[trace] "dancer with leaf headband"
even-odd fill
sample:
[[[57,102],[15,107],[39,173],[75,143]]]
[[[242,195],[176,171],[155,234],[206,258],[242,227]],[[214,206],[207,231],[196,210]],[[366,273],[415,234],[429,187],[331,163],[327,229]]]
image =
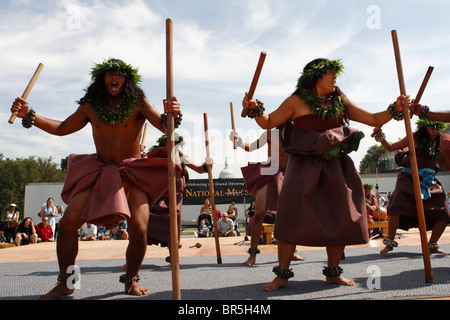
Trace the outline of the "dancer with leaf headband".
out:
[[[62,193],[62,198],[68,205],[65,215],[61,220],[57,248],[60,273],[56,287],[40,299],[54,299],[73,294],[74,288],[69,268],[74,265],[78,250],[77,230],[86,222],[111,228],[124,219],[128,219],[128,231],[130,235],[130,242],[126,253],[127,263],[126,273],[118,279],[125,285],[125,292],[137,296],[149,294],[149,290],[139,285],[139,272],[147,247],[147,230],[149,209],[164,193],[168,187],[167,159],[161,158],[149,153],[147,158],[142,158],[140,151],[140,142],[144,124],[147,120],[156,128],[165,134],[165,114],[161,115],[156,108],[145,96],[138,84],[141,80],[137,69],[117,59],[111,59],[93,67],[92,73],[92,83],[87,90],[86,94],[79,102],[79,108],[64,121],[48,119],[38,114],[30,108],[26,100],[18,97],[10,110],[17,113],[24,127],[31,128],[33,125],[53,135],[65,136],[83,129],[89,122],[92,126],[93,138],[96,148],[96,155],[73,155],[69,157],[67,178]],[[173,113],[177,119],[181,121],[180,106],[175,97],[170,101],[164,101],[164,113]],[[177,165],[178,176],[181,174],[181,165]]]
[[[326,246],[328,256],[328,264],[323,271],[327,282],[340,285],[354,285],[354,281],[341,277],[343,271],[339,264],[346,245],[368,243],[368,231],[363,186],[359,175],[351,159],[347,154],[358,149],[360,140],[364,137],[363,133],[347,126],[350,119],[377,128],[394,118],[399,119],[402,115],[400,106],[404,105],[410,107],[409,96],[400,96],[397,100],[397,106],[389,107],[388,111],[371,113],[359,107],[347,98],[336,85],[336,78],[344,71],[340,60],[316,59],[307,64],[297,86],[297,90],[281,104],[279,108],[270,114],[264,114],[265,109],[262,102],[244,98],[243,107],[249,109],[248,115],[263,129],[271,129],[285,123],[285,149],[289,156],[282,190],[279,198],[274,236],[279,242],[278,251],[279,265],[273,269],[277,277],[262,290],[271,291],[288,285],[288,279],[295,275],[289,267],[292,255],[297,245],[314,246]]]
[[[427,230],[432,230],[429,242],[430,253],[446,253],[439,249],[438,241],[450,220],[450,213],[446,196],[442,184],[434,177],[440,171],[439,158],[446,168],[450,168],[450,162],[441,151],[440,144],[441,134],[448,126],[444,123],[426,119],[417,120],[417,130],[414,134],[416,149],[416,155],[418,164],[422,197]],[[398,174],[396,186],[388,206],[389,224],[388,238],[384,239],[385,248],[380,253],[385,255],[399,245],[394,239],[398,228],[405,230],[418,227],[417,213],[411,172],[410,157],[408,150],[408,142],[406,137],[394,143],[387,142],[385,135],[380,128],[374,128],[374,138],[388,151],[400,150],[395,157],[396,163],[405,169]]]

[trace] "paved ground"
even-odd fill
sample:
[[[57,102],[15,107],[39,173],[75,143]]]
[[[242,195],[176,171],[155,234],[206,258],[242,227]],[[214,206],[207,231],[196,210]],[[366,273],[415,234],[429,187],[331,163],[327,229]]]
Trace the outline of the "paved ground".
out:
[[[355,287],[340,287],[326,284],[321,273],[326,261],[326,251],[322,248],[298,247],[299,253],[308,259],[304,262],[294,262],[292,266],[295,276],[288,287],[275,292],[267,293],[260,290],[261,286],[271,281],[274,276],[271,269],[277,264],[277,245],[261,245],[257,265],[250,267],[244,267],[240,264],[246,260],[249,243],[242,238],[220,238],[220,247],[222,264],[218,264],[214,239],[182,238],[182,247],[179,252],[180,256],[180,275],[181,297],[183,301],[261,301],[272,302],[281,300],[285,301],[312,300],[379,300],[446,299],[450,296],[450,255],[432,255],[431,260],[433,275],[433,283],[426,283],[418,229],[399,234],[399,247],[387,256],[379,255],[382,240],[378,239],[373,240],[367,245],[346,248],[346,259],[342,261],[345,276],[355,280]],[[141,283],[150,289],[153,294],[140,298],[130,297],[122,293],[123,287],[117,280],[123,272],[121,269],[128,241],[106,241],[102,242],[81,242],[77,263],[81,271],[81,288],[70,298],[65,300],[87,301],[98,300],[165,301],[173,299],[171,269],[165,261],[168,252],[166,248],[149,247],[141,272]],[[0,250],[0,300],[18,301],[23,300],[37,300],[39,296],[52,288],[58,274],[58,268],[54,243],[10,248]],[[450,230],[447,230],[440,242],[443,250],[450,252]],[[197,243],[201,243],[201,248],[194,247]]]

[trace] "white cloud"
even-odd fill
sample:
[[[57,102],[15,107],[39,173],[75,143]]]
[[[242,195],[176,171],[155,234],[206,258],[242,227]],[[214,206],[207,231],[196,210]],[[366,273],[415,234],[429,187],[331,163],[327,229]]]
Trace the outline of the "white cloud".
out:
[[[430,15],[422,1],[361,1],[357,2],[341,1],[258,0],[238,1],[179,1],[137,0],[125,1],[16,1],[0,5],[0,103],[3,107],[0,113],[6,120],[13,99],[22,93],[38,63],[43,61],[45,68],[29,99],[34,108],[44,116],[61,120],[72,113],[90,80],[89,71],[94,63],[110,57],[119,57],[139,67],[144,79],[143,87],[150,100],[161,110],[161,102],[165,95],[165,19],[171,17],[174,23],[175,94],[182,104],[184,119],[183,128],[189,139],[186,149],[197,162],[204,161],[205,153],[202,132],[202,114],[208,113],[210,123],[217,131],[214,175],[221,171],[227,156],[235,174],[249,160],[266,160],[265,151],[249,155],[233,150],[227,134],[231,128],[230,122],[229,103],[234,101],[237,127],[241,132],[254,131],[255,138],[260,130],[253,121],[239,117],[242,97],[248,89],[261,51],[266,50],[268,54],[256,95],[265,101],[268,111],[274,111],[292,91],[303,66],[312,59],[319,57],[342,58],[347,70],[338,83],[352,100],[362,107],[374,112],[384,110],[395,99],[399,92],[389,28],[398,28],[408,91],[415,95],[428,66],[434,64],[435,70],[422,100],[433,108],[447,109],[446,92],[449,87],[448,75],[450,67],[446,57],[450,40],[446,32],[449,23],[444,10],[436,10],[440,5],[447,6],[444,2],[433,3]],[[90,127],[70,137],[54,138],[34,128],[27,132],[17,123],[13,126],[0,121],[0,151],[8,157],[51,154],[58,159],[73,153],[94,153]],[[366,24],[368,17],[367,8],[370,4],[380,6],[382,22],[380,30],[369,30]],[[359,160],[374,142],[369,138],[372,130],[364,125],[352,124],[367,133],[359,152],[351,157]],[[386,135],[393,140],[405,135],[402,126],[392,122],[385,126]],[[147,144],[153,143],[160,134],[151,130]],[[398,15],[406,9],[408,14]]]

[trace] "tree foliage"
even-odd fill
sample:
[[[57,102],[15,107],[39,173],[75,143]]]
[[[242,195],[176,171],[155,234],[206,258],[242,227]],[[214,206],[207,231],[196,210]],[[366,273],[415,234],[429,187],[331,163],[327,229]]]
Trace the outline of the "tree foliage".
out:
[[[380,157],[388,153],[382,146],[377,145],[373,145],[373,146],[369,148],[366,154],[360,163],[359,170],[360,174],[365,174],[370,173],[370,168],[372,163],[376,163]]]
[[[32,156],[28,158],[18,158],[14,160],[8,158],[4,159],[4,154],[0,153],[0,203],[1,217],[3,218],[6,211],[11,203],[16,203],[21,214],[23,213],[24,203],[25,185],[32,183],[37,183],[64,182],[66,177],[66,171],[59,169],[57,164],[54,163],[52,157],[47,158],[43,158]]]

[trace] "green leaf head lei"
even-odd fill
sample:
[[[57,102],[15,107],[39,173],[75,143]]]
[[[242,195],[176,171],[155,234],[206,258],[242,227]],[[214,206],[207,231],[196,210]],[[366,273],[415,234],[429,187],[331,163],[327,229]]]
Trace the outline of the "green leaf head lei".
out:
[[[446,130],[448,126],[448,124],[441,122],[436,121],[427,119],[421,119],[416,122],[417,127],[417,131],[418,130],[422,128],[433,127],[437,128],[440,132],[442,132]]]
[[[343,116],[347,122],[347,101],[344,96],[338,88],[326,98],[319,97],[314,94],[313,90],[319,78],[326,74],[329,69],[335,72],[336,76],[340,76],[344,69],[341,60],[331,60],[320,58],[314,60],[307,64],[300,78],[298,79],[297,88],[294,94],[296,94],[300,96],[310,108],[312,112],[322,120],[332,120]],[[330,105],[324,106],[322,105],[326,103],[330,103]]]
[[[142,83],[142,78],[139,74],[139,70],[128,64],[118,59],[109,59],[100,64],[95,64],[91,72],[92,80],[94,81],[101,76],[105,75],[108,71],[112,73],[117,72],[117,74],[123,75],[129,79],[136,84]]]
[[[331,60],[320,58],[312,61],[305,67],[304,71],[299,79],[297,84],[297,88],[301,87],[310,89],[312,90],[317,81],[322,75],[326,74],[329,69],[335,72],[336,76],[340,76],[344,69],[340,59],[336,60]]]

